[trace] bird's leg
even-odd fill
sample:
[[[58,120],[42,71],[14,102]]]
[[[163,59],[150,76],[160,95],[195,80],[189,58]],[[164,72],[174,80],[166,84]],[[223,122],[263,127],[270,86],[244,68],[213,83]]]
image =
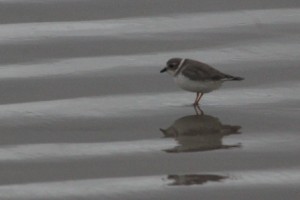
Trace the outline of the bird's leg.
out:
[[[194,106],[198,105],[198,100],[200,93],[198,91],[196,94],[196,98],[194,104],[193,103]]]
[[[194,104],[194,105],[198,105],[201,99],[204,94],[204,93],[197,92],[197,96],[195,101]]]
[[[200,93],[200,95],[197,101],[197,103],[198,105],[201,99],[204,94],[205,93]]]

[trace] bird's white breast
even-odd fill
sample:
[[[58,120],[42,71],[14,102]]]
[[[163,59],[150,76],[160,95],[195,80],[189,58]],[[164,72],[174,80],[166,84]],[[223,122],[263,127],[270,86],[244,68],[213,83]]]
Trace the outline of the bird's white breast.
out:
[[[217,89],[221,86],[222,82],[223,81],[197,81],[191,80],[181,74],[177,75],[179,76],[174,77],[174,79],[177,85],[183,89],[189,91],[194,92],[207,93]]]

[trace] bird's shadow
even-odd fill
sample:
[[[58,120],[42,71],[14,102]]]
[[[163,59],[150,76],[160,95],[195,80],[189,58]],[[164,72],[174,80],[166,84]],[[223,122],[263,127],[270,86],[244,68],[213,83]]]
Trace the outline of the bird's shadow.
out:
[[[172,174],[167,176],[167,180],[172,181],[172,182],[167,185],[172,186],[186,186],[197,185],[201,185],[205,184],[209,182],[220,182],[228,178],[227,176],[216,175],[214,174],[192,174],[176,175]]]
[[[168,153],[196,152],[200,152],[207,151],[223,149],[228,149],[241,147],[241,143],[233,144],[223,144],[223,138],[227,136],[236,134],[240,134],[241,126],[235,125],[230,125],[222,124],[220,120],[216,117],[204,114],[203,110],[198,106],[194,106],[195,114],[182,117],[174,121],[168,128],[164,129],[161,128],[160,130],[165,138],[173,138],[177,142],[177,146],[170,149],[163,150]]]

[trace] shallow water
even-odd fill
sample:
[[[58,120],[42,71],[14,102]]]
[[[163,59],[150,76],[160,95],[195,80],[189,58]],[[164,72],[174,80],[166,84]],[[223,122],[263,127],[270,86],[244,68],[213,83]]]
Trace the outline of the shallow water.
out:
[[[0,100],[0,199],[175,199],[298,199],[300,185],[299,132],[300,90],[299,45],[300,3],[293,1],[254,1],[250,3],[232,0],[226,4],[215,1],[172,1],[171,9],[168,1],[122,1],[122,9],[116,9],[116,1],[73,1],[69,0],[25,1],[0,1],[0,65],[0,90],[2,94]],[[200,109],[190,106],[196,95],[177,89],[170,76],[158,73],[169,58],[175,56],[193,58],[204,61],[229,74],[245,77],[244,82],[226,82],[220,90],[204,95]]]

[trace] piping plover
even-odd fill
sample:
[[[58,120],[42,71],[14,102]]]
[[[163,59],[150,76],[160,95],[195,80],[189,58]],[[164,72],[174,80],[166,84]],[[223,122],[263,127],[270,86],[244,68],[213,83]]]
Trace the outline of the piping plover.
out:
[[[204,93],[208,93],[219,88],[224,81],[238,81],[243,80],[243,78],[225,74],[221,72],[207,64],[202,62],[190,59],[172,58],[166,62],[166,67],[159,72],[167,72],[172,75],[177,85],[183,89],[192,92],[196,92],[196,97],[194,105],[198,105]]]

